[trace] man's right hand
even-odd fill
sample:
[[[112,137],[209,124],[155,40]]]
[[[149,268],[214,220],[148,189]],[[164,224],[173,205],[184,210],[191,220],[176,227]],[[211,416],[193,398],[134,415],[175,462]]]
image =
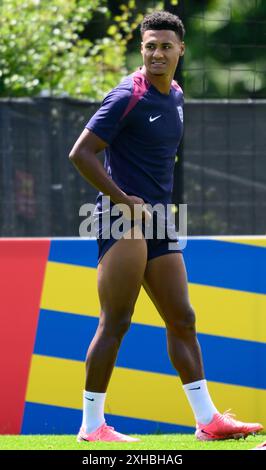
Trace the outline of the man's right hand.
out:
[[[129,208],[131,213],[131,219],[136,220],[145,219],[148,223],[151,219],[151,213],[149,212],[143,199],[136,196],[130,196],[126,195],[124,204],[125,203]]]

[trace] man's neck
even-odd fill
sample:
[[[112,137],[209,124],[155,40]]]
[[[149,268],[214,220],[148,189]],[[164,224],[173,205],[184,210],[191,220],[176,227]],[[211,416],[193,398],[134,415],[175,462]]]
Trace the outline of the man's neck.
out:
[[[154,75],[149,73],[146,68],[144,64],[140,70],[147,79],[160,93],[164,94],[169,95],[171,87],[171,85],[173,77],[171,77],[167,75]]]

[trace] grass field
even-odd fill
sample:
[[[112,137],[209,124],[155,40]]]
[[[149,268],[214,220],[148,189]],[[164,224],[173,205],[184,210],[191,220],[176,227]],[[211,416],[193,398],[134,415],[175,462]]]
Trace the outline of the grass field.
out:
[[[169,434],[167,435],[145,435],[137,436],[142,440],[138,443],[125,444],[117,443],[76,443],[76,436],[70,435],[54,435],[0,436],[0,450],[84,450],[88,449],[93,450],[118,450],[122,449],[127,450],[249,450],[265,440],[265,435],[250,436],[245,439],[208,442],[198,442],[193,435],[185,434]]]

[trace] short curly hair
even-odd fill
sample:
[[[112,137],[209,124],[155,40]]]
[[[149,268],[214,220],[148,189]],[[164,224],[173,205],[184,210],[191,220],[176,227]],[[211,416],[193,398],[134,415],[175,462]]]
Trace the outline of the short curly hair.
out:
[[[141,23],[140,28],[142,38],[144,33],[144,32],[148,30],[172,30],[177,34],[182,42],[185,34],[185,29],[183,24],[181,20],[178,16],[166,11],[156,11],[146,15]]]

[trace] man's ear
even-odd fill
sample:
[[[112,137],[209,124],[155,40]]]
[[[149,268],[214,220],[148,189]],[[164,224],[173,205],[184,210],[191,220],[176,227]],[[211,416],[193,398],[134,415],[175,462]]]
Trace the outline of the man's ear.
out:
[[[181,43],[180,56],[184,56],[185,50],[185,43],[182,41]]]

